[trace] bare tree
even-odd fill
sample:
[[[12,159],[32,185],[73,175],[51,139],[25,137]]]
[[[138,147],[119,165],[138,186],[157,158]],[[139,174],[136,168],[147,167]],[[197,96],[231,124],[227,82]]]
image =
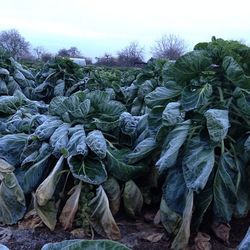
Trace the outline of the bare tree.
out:
[[[119,52],[118,53],[118,64],[120,64],[120,66],[134,66],[135,64],[143,62],[144,49],[143,48],[139,46],[138,42],[131,42],[129,45]]]
[[[41,60],[43,54],[47,53],[45,49],[41,46],[37,46],[39,47],[36,47],[33,49],[38,60]]]
[[[115,57],[114,57],[110,54],[109,53],[105,53],[102,57],[96,57],[96,61],[97,60],[95,64],[97,65],[104,66],[108,66],[110,67],[115,66],[117,65],[117,61]]]
[[[41,60],[44,62],[46,62],[54,58],[54,56],[50,53],[46,52],[41,55]]]
[[[80,58],[82,57],[81,52],[77,49],[79,48],[72,46],[74,47],[68,48],[70,49],[66,49],[64,48],[59,50],[57,54],[57,56],[64,57]]]
[[[184,40],[176,35],[172,34],[166,35],[168,34],[166,34],[162,36],[160,40],[155,41],[155,45],[152,49],[153,57],[158,58],[164,58],[172,60],[176,60],[178,58],[184,53],[186,49],[186,45]]]
[[[29,52],[30,47],[30,43],[27,41],[26,41],[24,37],[22,37],[20,33],[15,29],[10,29],[12,30],[8,30],[0,32],[0,47],[5,50],[12,56],[17,59],[18,58],[26,57],[26,56],[30,54],[30,50]]]

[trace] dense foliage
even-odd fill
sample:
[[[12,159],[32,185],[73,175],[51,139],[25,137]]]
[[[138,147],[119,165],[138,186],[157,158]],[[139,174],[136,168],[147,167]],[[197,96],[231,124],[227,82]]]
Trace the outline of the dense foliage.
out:
[[[250,48],[235,42],[214,38],[212,42],[197,44],[194,50],[184,55],[175,61],[152,60],[142,69],[125,70],[98,68],[81,68],[66,60],[58,60],[44,65],[36,74],[11,59],[1,58],[0,65],[0,201],[0,223],[13,224],[23,218],[31,204],[46,226],[53,230],[58,220],[66,230],[74,226],[82,227],[88,232],[94,230],[108,239],[116,240],[120,239],[120,231],[114,219],[115,214],[122,208],[130,218],[135,218],[140,214],[144,204],[159,206],[161,221],[168,232],[176,235],[172,245],[173,249],[182,249],[188,244],[190,230],[197,231],[207,210],[212,212],[214,223],[230,223],[232,217],[245,217],[250,210],[249,177],[250,125]],[[79,241],[73,244],[86,244]]]

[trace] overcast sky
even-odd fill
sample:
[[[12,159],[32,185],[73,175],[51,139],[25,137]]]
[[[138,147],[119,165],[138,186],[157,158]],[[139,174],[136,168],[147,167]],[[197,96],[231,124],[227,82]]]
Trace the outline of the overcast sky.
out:
[[[249,15],[250,4],[249,0],[239,0],[235,1],[223,0],[153,0],[149,1],[143,0],[51,0],[1,0],[0,30],[15,28],[34,46],[44,46],[48,51],[55,52],[61,48],[68,48],[71,46],[76,46],[81,50],[84,55],[92,57],[100,56],[106,52],[115,54],[119,50],[125,46],[131,41],[138,41],[145,49],[148,57],[154,41],[158,39],[164,34],[173,33],[183,38],[191,49],[197,43],[203,41],[209,41],[213,35],[226,39],[245,40],[249,45],[250,41],[250,13]]]

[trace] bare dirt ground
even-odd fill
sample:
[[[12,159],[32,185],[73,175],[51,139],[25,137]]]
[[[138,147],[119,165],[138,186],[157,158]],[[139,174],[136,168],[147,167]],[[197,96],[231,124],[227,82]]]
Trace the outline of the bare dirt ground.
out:
[[[122,238],[120,242],[135,250],[146,249],[155,250],[170,249],[171,242],[172,238],[169,236],[161,225],[154,225],[151,219],[153,217],[150,214],[145,217],[134,221],[121,217],[116,219],[121,232]],[[5,227],[0,227],[0,243],[4,244],[12,250],[38,250],[45,244],[51,242],[56,242],[69,239],[82,238],[88,238],[79,231],[75,230],[72,232],[65,231],[58,225],[55,231],[52,232],[44,226],[37,228],[33,230],[29,229],[21,229],[17,226]],[[230,244],[226,246],[215,237],[210,230],[210,225],[205,223],[202,225],[201,230],[207,233],[211,236],[212,249],[217,250],[230,250],[235,249],[244,236],[250,224],[250,216],[243,219],[233,220],[231,224],[230,241],[229,239]],[[101,238],[96,235],[95,239]]]

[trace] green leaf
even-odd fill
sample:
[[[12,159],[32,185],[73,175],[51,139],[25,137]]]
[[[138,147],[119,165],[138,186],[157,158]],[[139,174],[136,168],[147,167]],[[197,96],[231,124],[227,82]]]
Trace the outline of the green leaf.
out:
[[[69,134],[70,138],[66,149],[67,151],[67,155],[75,155],[79,154],[85,156],[88,154],[88,150],[86,142],[86,136],[85,131],[83,125],[81,125],[79,124],[69,129]]]
[[[196,87],[196,88],[188,86],[183,89],[181,103],[185,111],[188,111],[196,109],[202,106],[207,104],[213,92],[212,86],[210,84],[206,83],[201,87],[200,88]]]
[[[168,233],[173,234],[177,234],[180,227],[181,221],[182,220],[181,216],[170,209],[167,204],[164,198],[161,199],[160,209],[160,213],[161,221],[164,227],[167,231]]]
[[[235,207],[237,197],[236,190],[236,183],[238,176],[238,171],[237,166],[233,157],[229,153],[225,153],[221,155],[219,164],[218,169],[215,176],[213,186],[214,201],[213,208],[214,214],[217,221],[226,223],[230,221]]]
[[[15,224],[21,219],[22,219],[24,215],[26,210],[26,206],[25,197],[23,191],[20,186],[13,172],[15,168],[5,161],[1,159],[0,160],[0,215],[0,221],[1,223],[10,225]]]
[[[46,177],[50,170],[50,160],[51,154],[49,154],[34,164],[30,167],[29,167],[27,171],[25,171],[23,179],[23,184],[22,186],[25,193],[26,194],[30,193],[39,185],[42,180]]]
[[[172,80],[172,79],[176,80],[176,82],[180,83],[187,82],[199,76],[203,71],[207,70],[210,65],[212,64],[212,60],[208,56],[208,54],[204,51],[191,51],[182,56],[178,59],[176,61],[174,65],[169,67],[168,68],[166,72],[168,78]]]
[[[181,167],[179,166],[174,167],[176,168],[171,168],[169,171],[164,184],[163,187],[163,197],[166,202],[166,203],[170,210],[180,215],[182,215],[184,210],[186,197],[188,192]]]
[[[109,204],[108,198],[102,186],[99,186],[96,191],[96,196],[90,201],[89,206],[92,208],[91,223],[94,229],[101,235],[108,238],[109,239],[115,240],[119,240],[121,236],[120,231],[113,217],[110,209]]]
[[[239,65],[233,57],[229,56],[225,56],[223,60],[222,67],[225,72],[225,74],[226,78],[232,82],[235,85],[244,89],[250,89],[250,77],[245,75],[243,68]]]
[[[188,188],[197,192],[198,192],[204,188],[213,169],[215,162],[215,158],[214,149],[205,141],[201,141],[200,138],[194,137],[189,143],[182,162],[182,166],[185,180]]]
[[[176,87],[174,89],[171,85],[171,87],[158,87],[153,91],[145,96],[145,102],[148,107],[153,108],[154,106],[163,105],[165,106],[169,101],[170,100],[177,97],[181,94],[181,89]]]
[[[114,147],[109,147],[107,153],[107,164],[106,164],[109,174],[110,174],[119,180],[123,181],[127,181],[135,178],[141,176],[147,172],[147,167],[143,165],[133,165],[126,163],[126,157],[131,151],[125,148],[119,150]]]
[[[66,123],[63,123],[57,128],[51,136],[50,139],[50,143],[53,149],[53,151],[52,153],[57,157],[59,157],[61,154],[62,150],[66,148],[68,144],[69,139],[68,136],[69,129],[71,125]]]
[[[107,178],[107,173],[105,169],[105,166],[101,160],[97,159],[84,158],[82,155],[73,155],[69,157],[68,156],[67,160],[70,170],[73,176],[78,179],[90,184],[98,185],[104,182]]]
[[[101,131],[97,130],[94,130],[89,133],[86,138],[86,143],[91,150],[92,151],[101,159],[103,159],[106,157],[107,147],[106,141]]]
[[[228,111],[226,110],[212,109],[208,109],[204,114],[204,115],[206,118],[207,122],[207,126],[210,137],[214,142],[219,142],[223,140],[226,136],[228,132],[228,128],[230,127],[228,113]]]
[[[0,158],[4,159],[6,161],[10,164],[14,166],[16,166],[20,164],[21,163],[20,160],[21,155],[26,143],[28,138],[28,135],[21,133],[17,134],[11,134],[0,137]]]
[[[120,115],[119,122],[119,126],[122,132],[123,133],[127,135],[131,135],[131,136],[135,134],[137,126],[139,120],[137,119],[129,113],[128,112],[124,112]]]
[[[141,192],[137,185],[131,180],[127,182],[126,181],[123,193],[123,200],[125,212],[130,216],[134,218],[141,213],[141,211],[143,204],[143,197]]]
[[[184,122],[177,125],[168,135],[164,143],[163,148],[160,159],[157,161],[156,166],[158,169],[160,173],[162,173],[169,168],[173,167],[175,165],[178,155],[179,151],[181,147],[184,143],[187,137],[190,128],[191,122],[192,121],[188,120]]]
[[[123,245],[117,242],[109,240],[67,240],[57,243],[49,243],[43,246],[41,250],[78,250],[82,249],[87,250],[91,250],[95,249],[102,250],[130,250],[130,249]]]
[[[150,137],[151,138],[147,138],[142,141],[137,145],[136,146],[132,152],[128,154],[126,158],[128,163],[131,164],[133,164],[145,158],[151,154],[157,147],[157,145],[155,139]]]

